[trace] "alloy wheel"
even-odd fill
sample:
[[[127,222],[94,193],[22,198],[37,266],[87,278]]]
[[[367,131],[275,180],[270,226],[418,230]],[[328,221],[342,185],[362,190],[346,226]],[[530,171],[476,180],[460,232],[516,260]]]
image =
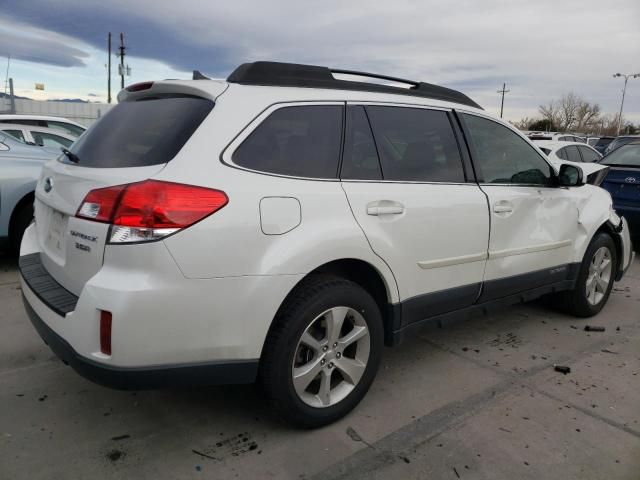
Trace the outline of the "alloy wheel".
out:
[[[316,317],[304,331],[297,345],[292,366],[292,378],[294,388],[299,398],[306,404],[313,407],[324,408],[337,404],[351,393],[357,385],[365,372],[370,350],[370,336],[366,321],[358,311],[348,307],[338,306],[325,311]]]
[[[586,290],[586,297],[589,304],[593,306],[599,304],[605,296],[612,277],[612,257],[609,248],[604,246],[597,249],[591,260],[585,286]]]

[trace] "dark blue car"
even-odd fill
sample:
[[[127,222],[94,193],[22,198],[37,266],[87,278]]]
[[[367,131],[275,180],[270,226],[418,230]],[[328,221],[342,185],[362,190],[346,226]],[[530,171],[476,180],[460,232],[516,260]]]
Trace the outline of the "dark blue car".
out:
[[[610,170],[601,186],[610,192],[616,212],[627,219],[632,240],[635,248],[640,247],[640,141],[634,141],[618,148],[600,160],[601,164],[609,166]]]

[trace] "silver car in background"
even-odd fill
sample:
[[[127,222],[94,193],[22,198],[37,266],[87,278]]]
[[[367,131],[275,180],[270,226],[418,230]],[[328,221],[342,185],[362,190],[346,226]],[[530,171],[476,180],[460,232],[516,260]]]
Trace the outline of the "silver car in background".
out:
[[[23,232],[32,220],[33,214],[34,191],[44,163],[61,155],[60,150],[46,149],[39,146],[28,145],[5,133],[0,132],[0,249],[10,248],[15,250],[19,247]]]

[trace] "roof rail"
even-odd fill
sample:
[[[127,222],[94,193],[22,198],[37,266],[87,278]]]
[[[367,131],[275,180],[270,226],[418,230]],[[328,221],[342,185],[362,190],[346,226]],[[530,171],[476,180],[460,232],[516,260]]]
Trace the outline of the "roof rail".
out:
[[[249,85],[302,87],[365,91],[398,94],[428,98],[458,103],[481,109],[482,107],[461,92],[437,85],[371,73],[348,70],[332,69],[327,67],[278,62],[259,61],[240,65],[227,78],[227,82]],[[335,79],[334,74],[348,75],[379,79],[399,83],[404,83],[411,86],[407,88],[373,83]]]

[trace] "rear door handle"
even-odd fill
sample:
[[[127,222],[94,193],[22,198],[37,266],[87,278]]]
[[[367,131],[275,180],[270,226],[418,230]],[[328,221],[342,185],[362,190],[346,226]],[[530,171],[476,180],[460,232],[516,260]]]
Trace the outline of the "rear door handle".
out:
[[[404,207],[401,203],[385,200],[373,202],[367,205],[367,214],[372,216],[389,215],[396,215],[404,213]]]

